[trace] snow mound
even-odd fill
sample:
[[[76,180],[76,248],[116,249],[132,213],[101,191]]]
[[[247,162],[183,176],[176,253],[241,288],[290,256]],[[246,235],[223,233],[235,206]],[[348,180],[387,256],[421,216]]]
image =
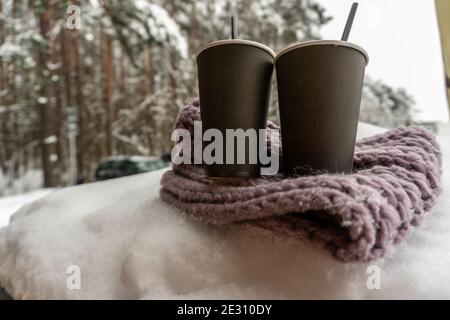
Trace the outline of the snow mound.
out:
[[[423,225],[416,229],[410,237],[382,260],[375,262],[381,271],[381,289],[369,290],[367,283],[372,264],[353,263],[347,264],[335,260],[325,251],[294,240],[276,236],[266,231],[247,226],[208,227],[191,221],[159,199],[160,179],[165,170],[59,190],[26,206],[15,215],[9,227],[0,230],[0,282],[14,298],[123,299],[196,298],[371,298],[450,298],[450,288],[447,284],[450,274],[450,219],[447,213],[450,208],[450,144],[444,144],[444,192],[432,214]],[[70,266],[79,267],[80,289],[66,285],[72,276]],[[381,129],[361,125],[360,137],[373,134]]]
[[[54,189],[40,189],[36,190],[22,194],[4,197],[0,197],[0,228],[8,225],[10,217],[17,211],[26,204],[34,201],[52,192]]]

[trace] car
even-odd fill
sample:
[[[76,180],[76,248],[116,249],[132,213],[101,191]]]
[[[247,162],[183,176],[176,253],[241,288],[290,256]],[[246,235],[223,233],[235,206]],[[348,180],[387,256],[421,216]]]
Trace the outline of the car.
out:
[[[135,174],[158,170],[169,166],[170,162],[165,158],[154,157],[138,156],[112,156],[114,157],[109,157],[102,160],[95,172],[95,180],[99,181],[127,176]]]

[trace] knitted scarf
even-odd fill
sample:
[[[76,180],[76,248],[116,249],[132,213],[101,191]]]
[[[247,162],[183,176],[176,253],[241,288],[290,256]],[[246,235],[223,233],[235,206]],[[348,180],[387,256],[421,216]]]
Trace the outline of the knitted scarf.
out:
[[[418,225],[434,204],[440,192],[441,162],[440,148],[434,136],[422,128],[411,127],[395,129],[357,142],[354,158],[354,172],[348,175],[336,174],[323,174],[311,176],[286,176],[282,174],[252,179],[234,179],[227,182],[208,179],[204,174],[201,165],[174,165],[162,178],[161,198],[181,210],[191,218],[209,224],[249,223],[281,235],[307,240],[325,247],[338,259],[345,261],[371,261],[382,257],[390,246],[401,241],[413,226]],[[193,131],[193,122],[200,120],[199,102],[183,107],[178,116],[175,127]],[[277,129],[276,125],[269,123],[267,127],[271,130]],[[281,144],[280,140],[267,142]]]

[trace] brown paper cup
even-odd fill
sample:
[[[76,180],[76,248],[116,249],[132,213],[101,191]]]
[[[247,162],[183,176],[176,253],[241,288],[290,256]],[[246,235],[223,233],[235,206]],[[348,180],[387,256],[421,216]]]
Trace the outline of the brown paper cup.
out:
[[[324,172],[331,173],[348,173],[352,171],[355,144],[365,69],[368,62],[368,55],[361,47],[344,41],[310,41],[292,45],[285,49],[277,55],[275,62],[276,67],[279,101],[283,159],[283,169],[286,173],[311,174]]]
[[[226,154],[226,129],[265,129],[271,89],[271,81],[273,73],[273,61],[275,55],[271,49],[259,43],[243,40],[224,40],[210,43],[200,49],[197,55],[197,60],[202,125],[203,133],[209,129],[218,129],[222,133],[224,144],[224,159]],[[235,142],[235,161],[231,164],[214,164],[204,165],[205,172],[208,177],[257,177],[260,173],[260,163],[251,164],[249,160],[250,147],[248,142],[245,146],[245,164],[237,164],[237,147]],[[203,149],[210,143],[203,143]]]

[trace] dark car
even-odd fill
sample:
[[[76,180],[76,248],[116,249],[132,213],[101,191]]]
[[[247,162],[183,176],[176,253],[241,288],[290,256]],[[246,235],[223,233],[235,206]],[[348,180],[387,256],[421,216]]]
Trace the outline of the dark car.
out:
[[[132,156],[116,156],[114,157],[110,157],[103,160],[98,167],[95,174],[95,179],[98,181],[116,178],[141,173],[153,171],[161,169],[169,166],[170,162],[166,161],[167,160],[156,157]]]

